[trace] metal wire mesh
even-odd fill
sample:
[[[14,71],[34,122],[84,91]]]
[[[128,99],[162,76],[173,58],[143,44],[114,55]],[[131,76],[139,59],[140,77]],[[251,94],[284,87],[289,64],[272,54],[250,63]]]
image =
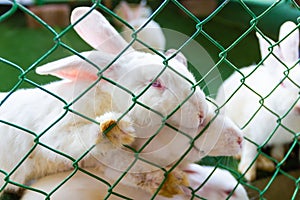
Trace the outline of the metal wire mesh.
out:
[[[165,126],[175,129],[177,129],[166,122],[185,102],[193,93],[175,109],[168,116],[164,116],[155,110],[139,101],[139,97],[143,95],[147,90],[147,88],[137,95],[115,82],[105,77],[101,76],[75,99],[70,102],[68,102],[29,78],[28,75],[31,72],[55,52],[58,48],[62,48],[71,55],[74,54],[87,61],[92,63],[89,59],[81,56],[76,49],[63,42],[62,38],[72,30],[74,25],[69,26],[60,31],[55,30],[55,28],[50,26],[27,8],[16,1],[11,1],[12,5],[9,10],[0,16],[0,25],[20,11],[29,15],[42,25],[47,32],[52,35],[53,44],[47,52],[26,68],[0,56],[0,65],[4,66],[8,68],[13,68],[18,71],[18,81],[9,91],[1,101],[0,106],[4,105],[18,89],[25,83],[46,93],[62,103],[65,111],[61,116],[54,120],[46,129],[39,133],[34,132],[14,123],[0,119],[0,123],[13,127],[21,132],[32,135],[34,144],[28,152],[23,157],[13,170],[6,171],[0,168],[0,172],[5,178],[6,184],[1,187],[1,192],[9,184],[32,190],[44,194],[46,199],[50,199],[52,194],[56,192],[61,186],[75,175],[77,171],[84,172],[107,185],[109,188],[106,198],[112,195],[115,195],[125,199],[130,199],[113,190],[121,181],[126,172],[117,180],[112,184],[80,167],[79,162],[93,150],[94,146],[89,147],[79,158],[74,158],[70,155],[66,154],[46,145],[40,140],[49,130],[63,119],[69,112],[84,118],[93,123],[98,123],[93,119],[73,109],[72,105],[82,98],[92,88],[101,80],[107,81],[117,86],[132,96],[131,107],[120,118],[120,119],[136,105],[143,106],[144,108],[161,116],[162,120],[161,129]],[[290,199],[296,199],[299,188],[299,178],[290,175],[288,171],[282,169],[282,167],[289,157],[299,144],[299,133],[291,131],[288,127],[281,123],[285,116],[280,116],[263,104],[269,96],[262,96],[246,84],[247,79],[251,74],[245,75],[239,68],[243,66],[238,66],[231,61],[229,55],[232,50],[241,43],[244,39],[255,31],[263,35],[263,31],[258,27],[258,23],[271,12],[277,8],[280,4],[285,3],[295,7],[299,10],[299,6],[293,1],[275,1],[258,14],[253,11],[248,5],[246,1],[240,0],[233,1],[239,5],[239,12],[243,12],[248,18],[245,30],[241,35],[227,46],[222,44],[212,35],[206,31],[205,27],[213,18],[225,9],[231,1],[229,0],[221,1],[216,9],[209,15],[201,20],[185,7],[178,0],[166,0],[161,2],[150,17],[148,21],[155,19],[161,14],[165,12],[166,7],[170,5],[174,6],[193,22],[194,26],[194,30],[189,39],[178,48],[179,52],[193,40],[200,36],[206,39],[210,45],[214,47],[218,53],[218,58],[216,63],[210,70],[218,69],[224,67],[230,71],[235,71],[242,75],[240,85],[235,92],[238,92],[239,88],[243,86],[247,87],[255,94],[260,97],[260,106],[256,112],[263,108],[267,109],[278,118],[277,126],[270,135],[268,140],[270,140],[279,127],[283,127],[294,135],[294,139],[291,144],[282,161],[278,162],[262,150],[268,141],[266,141],[261,145],[255,144],[251,139],[245,138],[256,145],[258,153],[252,163],[261,155],[266,157],[276,163],[276,168],[269,181],[263,189],[257,187],[248,182],[243,178],[243,174],[238,173],[236,167],[231,167],[221,162],[227,158],[219,158],[213,161],[213,165],[224,168],[232,172],[240,183],[250,190],[255,191],[258,199],[264,199],[267,192],[278,175],[282,174],[294,183],[294,190]],[[39,145],[69,160],[74,168],[71,174],[53,190],[49,193],[44,192],[16,182],[10,179],[11,175],[17,171]],[[91,11],[97,9],[104,13],[111,18],[115,18],[134,30],[132,35],[133,39],[129,46],[134,42],[140,42],[155,53],[164,58],[165,68],[173,69],[168,66],[168,58],[165,58],[162,53],[154,49],[141,41],[137,35],[144,27],[135,30],[124,20],[115,14],[112,10],[108,8],[100,1],[91,2]],[[144,149],[159,132],[160,128],[153,135],[144,146],[137,150],[129,147],[127,148],[136,155],[135,159],[129,167],[128,170],[139,160],[155,166],[157,165],[139,157],[139,153]],[[190,149],[188,149],[171,169],[166,169],[159,166],[165,173],[165,178],[182,161]],[[190,87],[195,88],[204,83],[204,79],[209,76],[209,72],[205,74],[195,83]],[[290,66],[285,65],[286,71],[282,79],[291,79],[289,75]],[[164,180],[155,193],[152,198],[155,198],[164,183]],[[101,71],[95,64],[95,67],[99,70],[98,74],[102,74],[110,65],[109,65]],[[202,199],[202,197],[195,194],[190,199]],[[244,126],[243,129],[248,125],[255,116],[255,113]],[[257,65],[258,69],[266,58],[262,58],[262,59]],[[280,83],[269,93],[272,94],[278,87]],[[112,61],[117,60],[126,49]],[[230,193],[227,198],[231,198],[234,193]],[[279,45],[281,41],[278,41],[273,47]],[[292,107],[285,112],[288,113],[292,110]],[[220,109],[231,99],[229,98]],[[299,17],[297,23],[299,29]],[[189,81],[185,76],[181,77]],[[191,144],[194,142],[191,137]],[[273,54],[271,50],[269,56]],[[179,76],[181,74],[175,71]],[[299,59],[295,65],[299,63]],[[3,151],[10,151],[5,149]]]

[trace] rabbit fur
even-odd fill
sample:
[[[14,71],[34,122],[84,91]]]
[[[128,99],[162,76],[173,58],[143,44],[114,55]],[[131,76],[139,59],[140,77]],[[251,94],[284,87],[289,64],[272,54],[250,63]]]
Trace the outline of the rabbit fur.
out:
[[[230,199],[235,200],[245,200],[249,199],[246,191],[243,186],[239,184],[236,180],[228,171],[221,169],[208,166],[201,166],[197,164],[189,164],[183,169],[187,174],[191,185],[190,187],[195,191],[195,195],[207,199],[226,199],[233,190],[234,191]],[[50,196],[52,200],[75,199],[73,200],[88,199],[90,200],[103,199],[109,194],[108,190],[109,186],[98,180],[78,170],[75,175],[71,177],[68,181]],[[47,176],[38,180],[31,185],[31,187],[40,190],[49,194],[56,187],[74,171],[69,171]],[[129,186],[121,182],[113,189],[113,193],[125,196],[132,199],[149,199],[153,196],[151,194],[135,187]],[[186,200],[192,198],[191,189],[184,188],[184,193],[170,198],[165,197],[158,195],[154,198],[157,200],[166,200],[170,199],[177,200]],[[45,199],[45,195],[31,190],[26,190],[21,200],[40,200]],[[94,168],[85,170],[107,181],[111,184],[114,184],[102,172]],[[108,197],[109,200],[119,199],[123,199],[123,198],[113,194]],[[204,186],[200,186],[205,182]]]
[[[137,30],[146,24],[146,25],[142,30],[137,33],[137,38],[145,43],[152,48],[159,51],[164,51],[166,47],[166,39],[161,27],[158,23],[153,20],[148,20],[152,12],[150,8],[146,6],[146,1],[142,0],[139,5],[133,6],[125,1],[121,1],[118,5],[115,10],[118,15],[128,23],[131,27],[129,27],[122,23],[121,34],[127,42],[131,42],[133,39],[132,35],[133,33],[131,26],[135,30]],[[145,46],[137,41],[133,42],[133,48],[142,51],[153,53],[153,51],[149,49]]]
[[[299,84],[300,72],[298,61],[299,30],[293,22],[288,21],[281,26],[279,36],[279,46],[269,38],[258,33],[256,34],[258,38],[263,64],[258,67],[254,65],[240,69],[240,72],[234,72],[220,87],[217,96],[217,102],[221,105],[229,99],[224,108],[224,113],[230,117],[239,127],[245,126],[243,130],[244,136],[259,145],[269,146],[275,146],[270,154],[279,160],[283,158],[282,148],[284,144],[289,143],[295,138],[294,134],[287,130],[282,126],[278,126],[277,122],[278,118],[273,112],[282,118],[281,123],[293,132],[300,132],[299,117],[299,103],[297,102],[299,97],[299,88],[295,85]],[[239,167],[239,170],[244,173],[247,180],[254,180],[256,176],[256,162],[250,167],[252,161],[256,159],[257,151],[257,146],[244,139]],[[290,69],[288,78],[284,78],[284,71],[288,69],[277,59],[279,59]],[[245,84],[239,84],[242,78],[241,73],[246,77]],[[259,102],[261,98],[265,98],[262,107]],[[273,44],[272,55],[268,48]],[[254,115],[253,119],[248,123],[248,120]],[[274,130],[274,135],[271,135]]]
[[[36,73],[44,75],[49,74],[64,79],[33,89],[21,89],[11,93],[0,93],[1,100],[5,99],[0,108],[0,127],[2,138],[0,145],[2,149],[0,155],[0,168],[2,172],[0,184],[2,191],[9,191],[18,192],[20,188],[13,182],[24,184],[30,180],[63,171],[70,170],[73,166],[88,167],[100,166],[105,169],[105,174],[113,179],[118,178],[124,171],[128,172],[123,181],[130,185],[137,186],[151,192],[155,191],[164,178],[164,171],[157,167],[146,163],[138,159],[131,169],[127,169],[135,159],[135,153],[122,145],[129,145],[138,150],[150,139],[152,140],[143,150],[139,156],[163,167],[167,167],[182,157],[184,153],[190,146],[191,139],[197,136],[200,146],[194,146],[193,150],[205,155],[209,153],[206,149],[211,150],[212,146],[202,141],[210,137],[204,133],[198,137],[207,114],[208,106],[204,93],[197,87],[192,87],[196,80],[188,70],[180,53],[168,62],[168,66],[172,66],[173,71],[163,64],[164,59],[158,56],[133,50],[118,33],[100,13],[87,7],[78,7],[72,13],[71,20],[77,33],[96,50],[85,52],[48,63],[37,68]],[[179,185],[188,185],[185,173],[180,170],[174,169],[167,178],[167,182],[174,180],[173,187],[162,187],[160,194],[171,196],[177,193]],[[224,149],[216,154],[235,155],[240,149],[240,131],[234,132],[229,133],[234,133],[228,141],[224,141]],[[185,160],[192,161],[200,159],[199,154],[198,157],[188,156]],[[69,156],[63,155],[53,152],[51,148]],[[115,57],[122,52],[121,56],[117,60]],[[123,87],[117,87],[112,81]],[[87,12],[91,13],[82,19]],[[173,70],[177,71],[181,76],[177,75]],[[187,137],[177,131],[185,133]],[[155,111],[150,112],[149,107]],[[7,177],[11,182],[6,182]],[[166,117],[173,112],[172,116]],[[135,101],[131,100],[135,96]]]

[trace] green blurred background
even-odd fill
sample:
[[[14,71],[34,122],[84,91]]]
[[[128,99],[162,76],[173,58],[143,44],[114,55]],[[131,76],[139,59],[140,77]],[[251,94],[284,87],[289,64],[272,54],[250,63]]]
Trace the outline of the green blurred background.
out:
[[[10,61],[18,65],[25,70],[48,51],[55,46],[54,34],[45,28],[35,29],[31,29],[26,26],[26,20],[25,13],[18,9],[12,15],[4,20],[0,24],[0,57]],[[234,0],[226,2],[219,0],[218,5],[225,4],[224,8],[203,26],[203,30],[226,49],[249,28],[252,17],[239,2]],[[190,37],[196,30],[196,22],[188,16],[173,3],[169,2],[166,7],[159,12],[155,19],[163,28],[177,31]],[[263,17],[259,20],[258,27],[267,35],[273,39],[277,38],[279,26],[286,20],[291,20],[296,21],[300,11],[294,7],[290,1],[283,1]],[[260,58],[257,41],[253,30],[233,48],[227,52],[227,59],[238,68],[244,66],[250,65],[258,62]],[[9,91],[18,81],[18,77],[21,71],[0,61],[0,91]],[[81,40],[73,30],[69,30],[61,39],[61,41],[78,51],[90,50],[90,47]],[[219,61],[221,50],[201,34],[195,40],[207,51],[215,63]],[[275,1],[265,1],[246,0],[247,5],[254,14],[259,15]],[[71,55],[69,51],[59,46],[50,56],[41,62],[41,64],[60,58]],[[25,76],[35,82],[43,84],[56,79],[49,77],[36,75],[33,70]],[[234,70],[224,62],[218,68],[222,77],[225,78]],[[195,74],[199,80],[202,76],[196,73],[204,65],[199,54],[199,62],[191,66],[191,70],[196,69]],[[73,7],[80,5],[88,5],[92,4],[84,1],[70,1],[70,6]],[[153,1],[149,0],[148,2],[154,10],[160,5],[161,1]],[[11,6],[0,5],[0,13],[5,13]],[[167,46],[174,48],[174,42],[167,39]],[[65,27],[53,27],[59,34]],[[31,87],[30,84],[24,83],[19,87]],[[112,1],[113,8],[119,1]],[[198,16],[199,19],[205,19],[206,16]],[[214,84],[212,80],[209,84]],[[128,1],[131,2],[139,2],[137,1]],[[211,93],[209,90],[205,92]],[[219,87],[216,84],[215,88]],[[38,1],[43,3],[44,1]]]

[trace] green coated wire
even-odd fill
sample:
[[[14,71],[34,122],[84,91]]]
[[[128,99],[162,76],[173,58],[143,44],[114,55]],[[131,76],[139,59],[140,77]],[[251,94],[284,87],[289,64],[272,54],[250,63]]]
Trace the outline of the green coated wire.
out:
[[[7,184],[11,184],[43,194],[46,199],[50,199],[53,194],[79,171],[87,174],[108,186],[108,190],[105,199],[108,199],[112,195],[125,199],[131,199],[113,190],[117,187],[137,161],[140,161],[154,166],[163,171],[166,177],[177,167],[190,151],[196,141],[209,126],[217,116],[221,110],[240,89],[241,87],[245,87],[259,97],[259,106],[241,129],[244,129],[252,120],[261,109],[265,109],[277,118],[277,124],[267,139],[260,146],[245,136],[246,140],[257,146],[257,154],[248,169],[248,171],[260,155],[265,156],[276,164],[276,169],[273,173],[269,181],[262,190],[244,181],[244,174],[239,173],[233,169],[221,164],[221,159],[216,163],[216,167],[220,167],[228,170],[236,176],[238,181],[235,189],[241,184],[258,192],[260,199],[264,199],[265,194],[270,188],[277,176],[281,174],[293,181],[295,185],[295,189],[290,199],[296,199],[299,191],[300,183],[300,178],[293,177],[287,172],[281,169],[285,162],[300,142],[298,140],[300,133],[296,133],[291,130],[282,123],[285,117],[289,114],[300,99],[300,95],[290,108],[281,117],[264,103],[280,85],[282,81],[288,80],[293,84],[300,89],[299,85],[289,76],[294,68],[300,63],[300,59],[292,66],[287,66],[278,56],[273,53],[273,49],[279,45],[289,34],[284,38],[274,44],[268,41],[270,45],[268,55],[260,60],[253,71],[247,75],[243,74],[239,69],[239,67],[233,64],[228,57],[230,51],[234,48],[250,34],[254,31],[258,32],[266,41],[267,39],[263,32],[256,26],[264,17],[275,9],[283,0],[276,1],[257,16],[243,0],[235,0],[241,6],[243,11],[250,17],[248,28],[235,40],[230,45],[226,47],[222,45],[211,35],[204,29],[207,23],[209,22],[228,5],[231,1],[227,0],[222,1],[214,11],[205,18],[200,20],[178,0],[164,0],[151,15],[142,27],[135,29],[123,19],[117,15],[103,4],[101,0],[93,1],[89,12],[76,22],[68,26],[59,33],[55,30],[39,17],[33,13],[26,7],[15,1],[11,1],[11,8],[0,16],[0,23],[14,16],[17,11],[21,11],[27,14],[42,25],[47,31],[53,35],[53,44],[46,53],[36,60],[24,71],[21,66],[6,59],[0,57],[0,62],[10,67],[19,70],[18,81],[1,101],[0,108],[20,86],[24,82],[28,83],[40,90],[52,96],[62,103],[64,111],[57,119],[41,132],[37,133],[7,121],[0,119],[0,123],[13,127],[19,130],[21,134],[30,134],[33,138],[34,144],[10,172],[0,169],[0,173],[4,175],[6,182],[0,189],[1,192]],[[79,163],[92,151],[95,146],[89,147],[79,158],[75,158],[56,149],[48,146],[39,140],[46,133],[69,113],[71,113],[86,119],[92,123],[98,123],[97,121],[71,108],[79,100],[97,84],[100,80],[104,80],[114,85],[132,97],[131,104],[125,112],[118,118],[117,123],[136,106],[141,106],[151,112],[161,117],[161,125],[148,139],[140,149],[135,149],[129,146],[123,147],[135,154],[135,158],[122,175],[112,184],[105,180],[79,167]],[[196,23],[195,30],[188,39],[178,49],[177,53],[186,46],[198,36],[201,35],[210,42],[210,44],[218,49],[219,53],[219,59],[213,67],[198,82],[194,83],[186,77],[178,72],[168,64],[170,59],[174,58],[175,54],[167,59],[162,53],[140,40],[137,36],[150,21],[155,19],[169,4],[173,4],[187,16]],[[129,90],[125,87],[103,75],[103,73],[121,57],[127,49],[131,47],[134,42],[138,42],[162,58],[164,66],[161,71],[152,81],[153,82],[166,70],[171,70],[191,84],[191,89],[190,94],[169,113],[165,116],[139,100],[149,88],[151,84],[147,85],[140,93],[136,94]],[[132,39],[126,47],[111,61],[105,66],[98,66],[62,41],[62,37],[68,33],[78,23],[82,20],[95,9],[99,9],[119,21],[132,30]],[[216,115],[212,120],[194,139],[184,132],[179,130],[166,121],[189,100],[204,79],[214,70],[218,68],[224,63],[232,69],[241,75],[240,83],[237,88],[224,103],[216,108]],[[27,77],[28,73],[35,69],[43,61],[56,51],[60,46],[71,54],[79,57],[93,66],[98,72],[98,79],[94,81],[91,85],[70,102],[68,102],[59,96],[47,90]],[[19,169],[22,164],[37,147],[43,147],[69,160],[72,164],[74,169],[61,183],[48,193],[13,181],[11,177],[15,171]],[[168,170],[141,157],[140,154],[160,132],[164,127],[171,128],[179,134],[183,135],[190,140],[190,146],[174,164]],[[257,92],[247,84],[247,80],[263,63],[270,56],[274,56],[285,68],[282,79],[267,95],[263,96]],[[288,150],[285,154],[283,160],[277,161],[262,150],[280,127],[284,129],[293,135],[294,139]],[[191,199],[205,199],[195,193],[205,185],[211,175],[196,189],[189,188],[192,194]],[[166,180],[166,178],[158,187],[151,199],[156,197]],[[290,3],[300,11],[299,5],[293,0]],[[105,131],[103,135],[110,131],[117,124],[114,124]],[[44,4],[48,1],[38,0],[37,4]],[[228,200],[235,193],[232,191],[227,198]],[[300,23],[294,30],[299,29]],[[300,22],[300,16],[297,20]]]

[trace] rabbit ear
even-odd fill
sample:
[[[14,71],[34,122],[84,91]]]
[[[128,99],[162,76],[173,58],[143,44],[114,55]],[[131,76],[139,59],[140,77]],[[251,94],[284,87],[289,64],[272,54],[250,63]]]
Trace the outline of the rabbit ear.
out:
[[[82,38],[84,40],[95,49],[99,50],[116,55],[122,51],[128,44],[112,26],[101,13],[95,10],[91,10],[91,8],[87,7],[77,7],[72,11],[71,18],[71,23],[74,24],[74,29]],[[133,51],[132,47],[128,48]]]
[[[177,53],[174,58],[185,66],[187,67],[188,66],[186,57],[180,52],[179,51],[178,53],[176,49],[170,49],[165,52],[165,56],[170,57],[172,56],[177,52]]]
[[[280,49],[283,57],[285,61],[291,62],[295,62],[298,60],[299,56],[298,50],[299,40],[299,30],[294,22],[288,21],[281,25],[279,36],[279,40],[281,41],[280,45]]]
[[[129,21],[133,20],[134,18],[133,12],[126,1],[121,1],[119,5],[120,5],[120,9],[124,15],[124,20]]]
[[[275,44],[275,42],[271,39],[265,36],[265,38],[263,37],[258,33],[256,33],[257,38],[258,38],[261,55],[262,60],[263,59],[267,57],[268,56],[268,58],[264,61],[264,66],[273,65],[279,61],[273,56],[276,55],[277,57],[281,58],[281,57],[278,45],[274,46],[272,50],[272,52],[274,55],[270,54],[269,57],[268,54],[269,54],[271,50],[269,49],[271,45]]]
[[[37,68],[36,71],[38,74],[45,75],[52,75],[60,78],[69,80],[74,81],[87,81],[92,82],[98,79],[97,73],[101,70],[96,67],[104,68],[112,59],[112,55],[105,55],[101,52],[97,51],[90,51],[88,52],[84,52],[80,55],[88,60],[88,61],[83,59],[76,55],[68,57],[52,62],[46,64]],[[93,64],[90,64],[89,61]],[[92,65],[95,64],[96,66]]]
[[[136,10],[134,18],[137,19],[141,17],[142,15],[143,10],[146,6],[147,4],[147,0],[141,0],[140,4],[138,6],[137,10]]]

